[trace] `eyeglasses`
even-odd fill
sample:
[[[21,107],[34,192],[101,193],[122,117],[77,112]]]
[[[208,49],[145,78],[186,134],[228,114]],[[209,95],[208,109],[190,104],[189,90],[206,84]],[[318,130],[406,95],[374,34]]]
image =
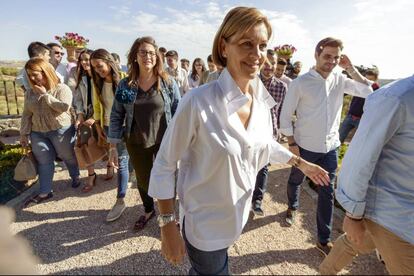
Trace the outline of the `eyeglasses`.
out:
[[[66,54],[63,52],[56,52],[55,50],[54,54],[57,55],[63,56]]]
[[[150,55],[150,57],[152,57],[156,55],[156,53],[157,52],[153,51],[139,50],[138,53],[141,57],[147,57],[145,56]]]

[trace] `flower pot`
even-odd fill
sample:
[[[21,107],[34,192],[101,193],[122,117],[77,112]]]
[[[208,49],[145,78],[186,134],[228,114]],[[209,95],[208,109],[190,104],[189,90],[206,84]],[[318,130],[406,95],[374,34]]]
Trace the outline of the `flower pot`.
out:
[[[68,62],[77,62],[76,50],[78,49],[82,49],[82,47],[72,46],[65,46],[64,48],[66,49],[67,53],[67,58]]]

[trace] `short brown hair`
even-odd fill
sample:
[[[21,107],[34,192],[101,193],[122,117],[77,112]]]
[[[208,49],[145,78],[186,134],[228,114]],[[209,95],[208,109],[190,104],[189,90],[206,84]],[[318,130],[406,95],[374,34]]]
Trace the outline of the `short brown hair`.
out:
[[[43,58],[35,57],[36,58],[31,58],[25,65],[25,70],[27,74],[27,70],[37,71],[41,72],[44,77],[45,77],[47,82],[45,87],[47,91],[48,91],[55,88],[60,82],[60,80],[57,75],[56,76],[55,70],[52,65],[44,60]],[[33,85],[33,81],[29,78],[28,77],[31,88]]]
[[[331,37],[327,37],[318,42],[317,46],[316,44],[315,53],[316,51],[317,55],[320,55],[324,48],[327,47],[339,47],[342,52],[343,48],[343,42],[339,39],[338,39]]]
[[[230,39],[233,35],[241,36],[248,31],[253,27],[261,23],[264,23],[266,27],[268,35],[268,38],[270,38],[272,34],[272,28],[266,16],[263,15],[258,9],[251,7],[236,7],[228,12],[216,34],[213,45],[212,53],[212,57],[215,64],[226,68],[227,61],[222,55],[222,46],[221,48],[222,39],[226,40]]]

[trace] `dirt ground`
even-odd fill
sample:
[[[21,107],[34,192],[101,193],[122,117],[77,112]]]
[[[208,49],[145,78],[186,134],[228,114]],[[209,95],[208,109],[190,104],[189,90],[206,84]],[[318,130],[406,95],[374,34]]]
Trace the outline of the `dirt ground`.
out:
[[[155,220],[150,221],[143,231],[136,233],[132,229],[134,223],[144,210],[135,185],[129,189],[126,198],[127,208],[120,219],[111,223],[105,223],[106,214],[116,200],[116,177],[110,181],[103,181],[104,163],[96,173],[100,174],[98,184],[92,192],[85,194],[81,192],[81,188],[75,189],[71,188],[67,170],[56,172],[54,186],[55,196],[50,200],[42,204],[17,211],[17,220],[12,226],[13,232],[23,236],[31,243],[35,253],[43,262],[37,267],[41,273],[48,274],[187,274],[189,267],[188,259],[183,265],[173,266],[166,262],[160,254],[160,232]],[[284,213],[286,209],[286,184],[290,169],[285,166],[273,167],[270,173],[268,189],[264,201],[265,216],[249,220],[240,239],[229,250],[230,271],[234,274],[317,274],[319,265],[323,259],[322,255],[314,248],[316,229],[315,201],[305,192],[301,193],[301,205],[297,223],[292,227],[287,227],[284,221]],[[357,257],[351,266],[343,270],[340,274],[386,274],[385,268],[376,258],[374,253],[369,255]],[[333,235],[335,239],[340,233],[341,221],[335,217]],[[82,171],[82,177],[86,180],[87,171]]]

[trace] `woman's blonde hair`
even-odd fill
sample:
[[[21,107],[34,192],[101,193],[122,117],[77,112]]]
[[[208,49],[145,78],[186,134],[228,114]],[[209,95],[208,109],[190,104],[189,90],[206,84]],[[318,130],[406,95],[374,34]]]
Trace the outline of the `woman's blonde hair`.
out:
[[[266,27],[268,35],[268,38],[270,38],[272,34],[272,28],[266,16],[261,13],[258,9],[250,7],[236,7],[228,12],[216,34],[213,45],[212,53],[212,57],[215,64],[225,67],[227,63],[226,58],[223,57],[222,52],[222,40],[228,41],[232,37],[236,35],[236,39],[242,36],[247,32],[253,27],[259,24],[264,23]]]
[[[25,65],[25,69],[27,74],[28,74],[27,70],[37,71],[42,73],[43,76],[46,80],[46,87],[45,87],[47,91],[54,89],[60,82],[60,80],[56,74],[55,70],[52,65],[44,60],[43,58],[35,57],[36,58],[31,58]],[[32,88],[34,84],[30,78],[28,78],[31,86]]]

